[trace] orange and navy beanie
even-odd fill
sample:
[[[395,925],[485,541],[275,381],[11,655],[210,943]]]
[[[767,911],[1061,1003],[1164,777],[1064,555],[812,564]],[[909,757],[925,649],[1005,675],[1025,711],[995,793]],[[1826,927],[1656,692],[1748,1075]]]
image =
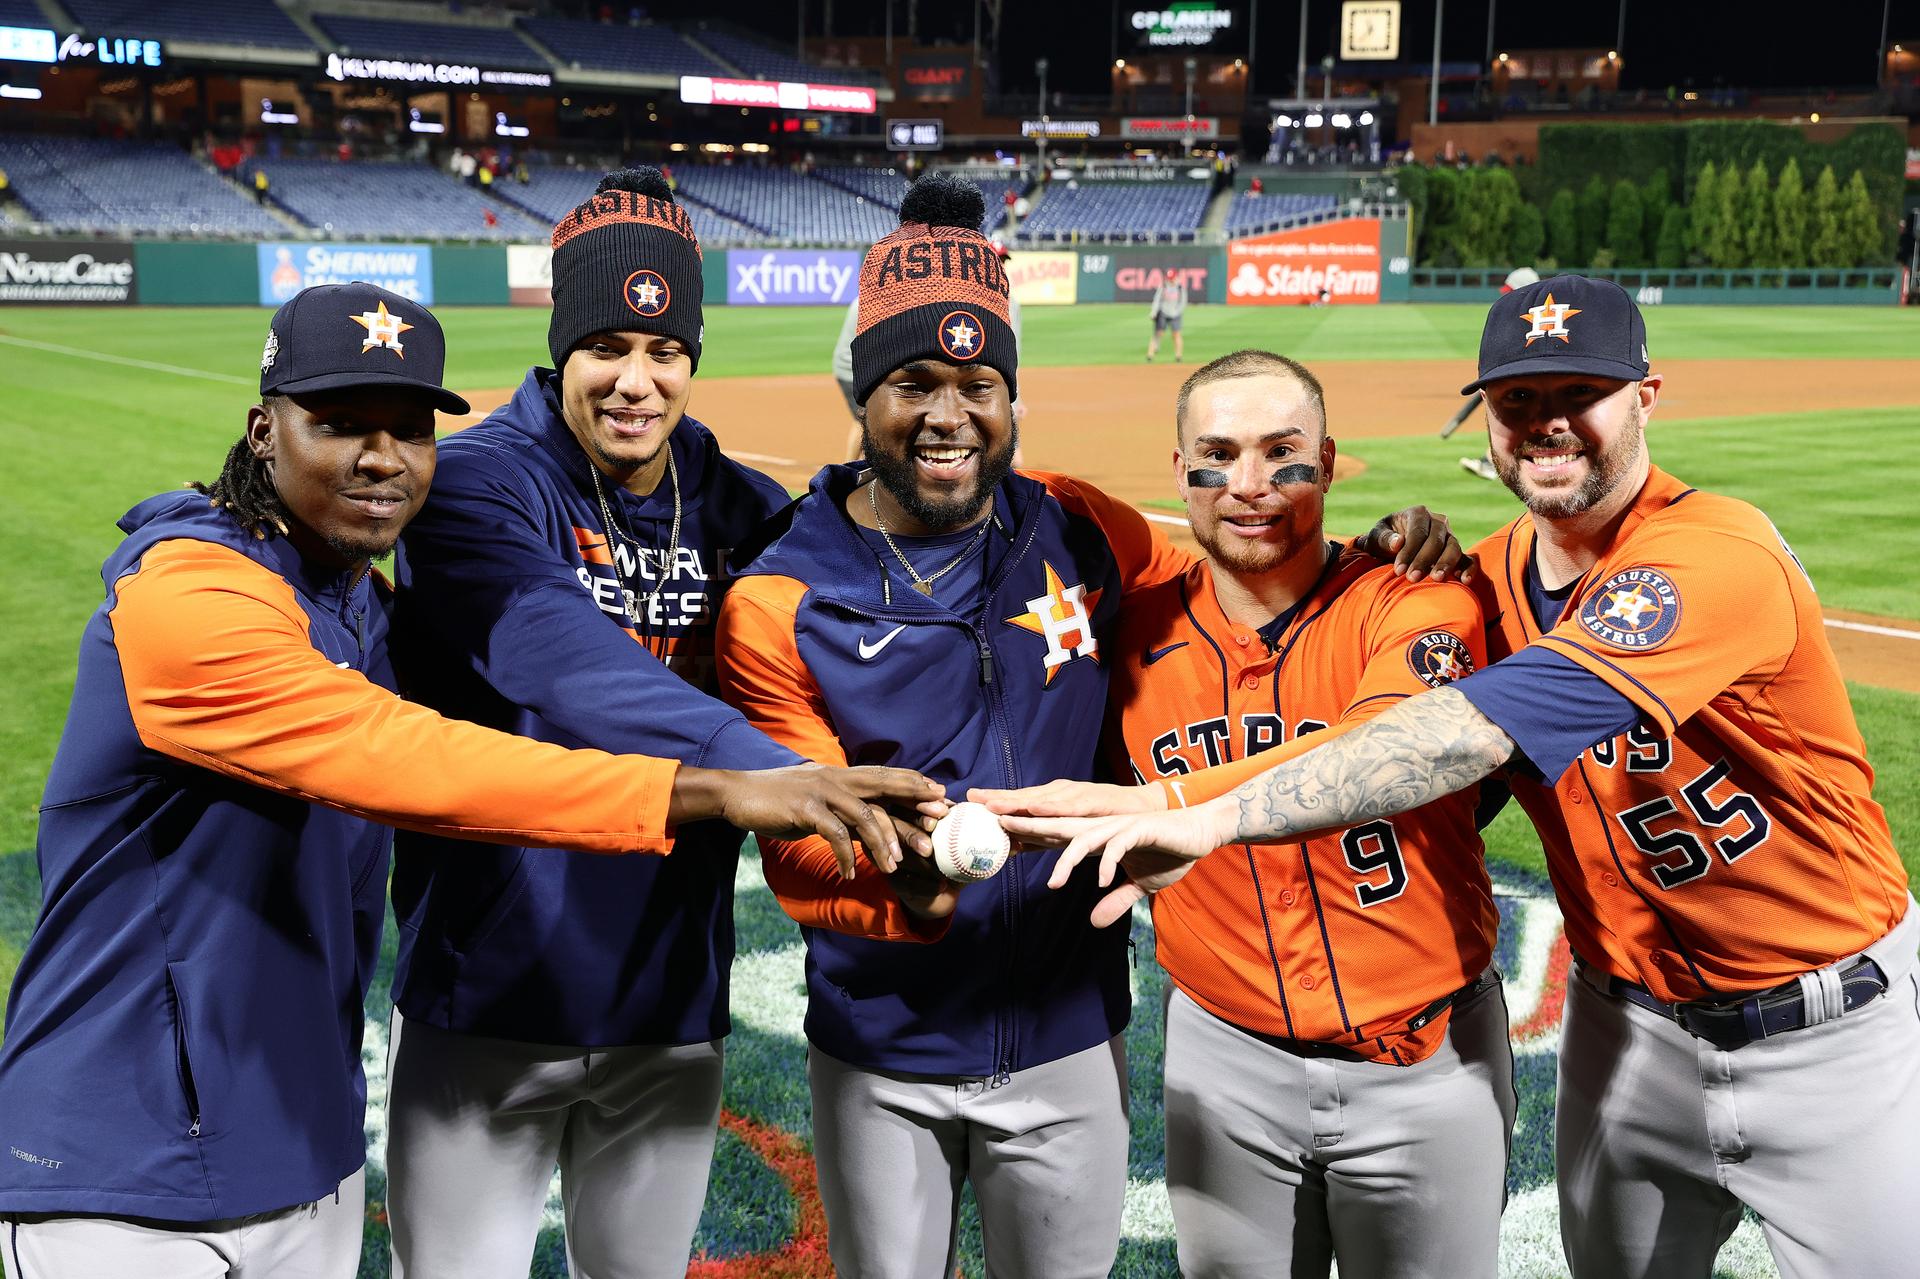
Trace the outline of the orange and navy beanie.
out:
[[[865,256],[859,288],[856,330],[851,349],[856,402],[864,403],[885,376],[906,363],[927,358],[957,364],[977,362],[1001,372],[1013,397],[1017,397],[1017,346],[1009,320],[1008,281],[1000,258],[978,229],[985,214],[984,198],[974,183],[946,172],[929,172],[916,181],[901,204],[901,227],[875,244]]]
[[[634,331],[675,337],[685,343],[697,370],[703,334],[703,284],[700,249],[688,213],[676,203],[663,174],[649,165],[610,172],[601,181],[594,196],[558,221],[552,235],[552,309],[548,343],[555,367],[560,368],[575,345],[595,332]]]

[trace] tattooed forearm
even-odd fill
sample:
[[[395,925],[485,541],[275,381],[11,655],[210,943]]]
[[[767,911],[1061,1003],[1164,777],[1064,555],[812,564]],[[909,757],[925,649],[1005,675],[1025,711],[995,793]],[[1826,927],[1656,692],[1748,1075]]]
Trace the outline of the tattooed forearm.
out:
[[[1459,790],[1486,776],[1514,754],[1514,742],[1455,689],[1443,688],[1406,701],[1359,728],[1243,784],[1232,794],[1239,808],[1239,824],[1232,842],[1267,842],[1398,814]]]

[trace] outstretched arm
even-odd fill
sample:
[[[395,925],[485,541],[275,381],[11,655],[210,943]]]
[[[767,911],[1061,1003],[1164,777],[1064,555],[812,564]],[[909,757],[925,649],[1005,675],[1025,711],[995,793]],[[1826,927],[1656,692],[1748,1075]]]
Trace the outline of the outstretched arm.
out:
[[[1199,858],[1226,844],[1274,842],[1399,814],[1478,781],[1513,756],[1514,741],[1456,689],[1442,688],[1404,701],[1372,721],[1248,781],[1229,794],[1190,809],[1102,819],[1002,817],[1008,833],[1034,844],[1066,844],[1049,883],[1061,887],[1076,864],[1092,855],[1100,858],[1100,884],[1112,885],[1117,868],[1126,870],[1127,880],[1097,905],[1093,922],[1104,925],[1124,916],[1133,903],[1176,882]]]

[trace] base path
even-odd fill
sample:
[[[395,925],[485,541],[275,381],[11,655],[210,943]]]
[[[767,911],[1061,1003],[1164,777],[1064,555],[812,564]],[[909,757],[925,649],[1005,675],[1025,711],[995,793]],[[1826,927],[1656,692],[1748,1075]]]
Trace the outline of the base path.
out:
[[[1020,370],[1020,389],[1028,410],[1025,461],[1030,468],[1065,470],[1139,505],[1181,543],[1192,545],[1178,516],[1161,508],[1172,495],[1173,406],[1180,384],[1197,365],[1162,362],[1085,368],[1032,366]],[[1920,403],[1920,360],[1692,360],[1659,364],[1671,388],[1658,407],[1661,421],[1858,408],[1910,407]],[[690,409],[694,417],[723,425],[727,452],[798,491],[826,461],[843,459],[850,422],[836,385],[825,373],[695,381]],[[1433,435],[1460,405],[1459,386],[1472,374],[1470,360],[1323,360],[1314,367],[1324,386],[1337,438]],[[1849,679],[1920,694],[1920,623],[1830,610],[1828,634]],[[512,395],[510,389],[464,391],[475,411],[466,417],[442,417],[443,426],[454,430],[477,421]],[[1479,434],[1479,423],[1470,420],[1461,432]]]

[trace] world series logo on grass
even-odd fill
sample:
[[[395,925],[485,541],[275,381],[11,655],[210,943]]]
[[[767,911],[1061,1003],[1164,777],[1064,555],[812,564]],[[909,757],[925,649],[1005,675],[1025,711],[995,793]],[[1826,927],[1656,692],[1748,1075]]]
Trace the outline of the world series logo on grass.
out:
[[[1681,604],[1677,589],[1666,575],[1648,568],[1634,567],[1613,575],[1585,600],[1578,615],[1581,625],[1590,635],[1616,648],[1632,651],[1651,649],[1663,642],[1674,630],[1680,618]]]

